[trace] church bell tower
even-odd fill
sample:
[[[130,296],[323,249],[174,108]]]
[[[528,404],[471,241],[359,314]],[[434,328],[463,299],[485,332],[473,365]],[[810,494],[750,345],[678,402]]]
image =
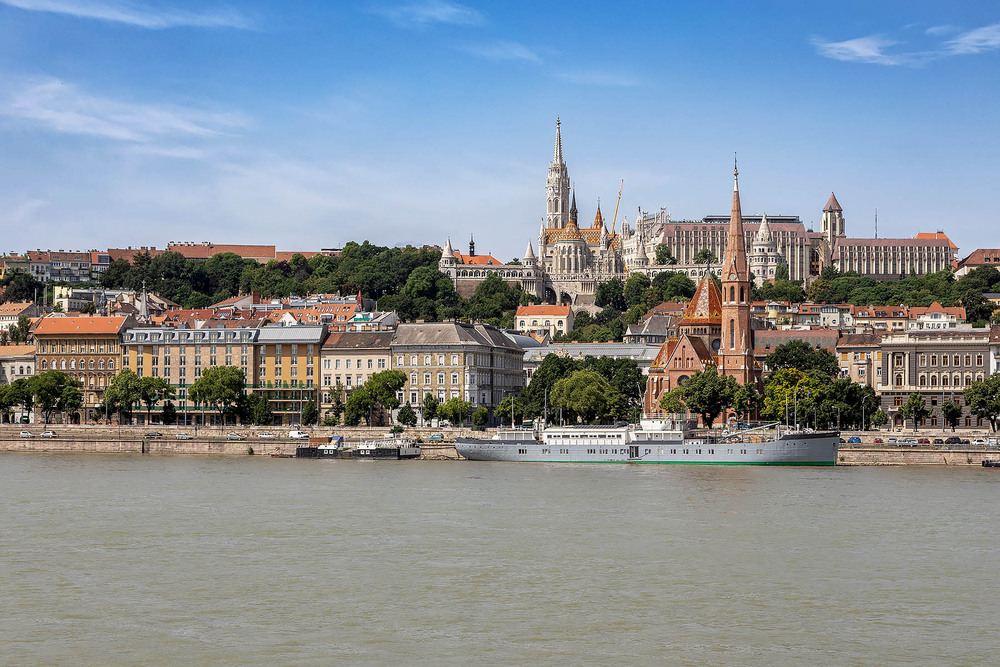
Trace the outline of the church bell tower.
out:
[[[722,342],[720,352],[720,374],[730,376],[742,385],[754,380],[753,335],[750,323],[750,297],[751,289],[738,185],[738,170],[734,167],[734,189],[725,256],[722,267],[721,279],[722,289]]]

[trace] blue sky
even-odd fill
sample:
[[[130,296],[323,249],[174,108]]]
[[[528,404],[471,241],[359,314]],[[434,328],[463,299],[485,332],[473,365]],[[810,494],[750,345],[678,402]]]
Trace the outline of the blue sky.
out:
[[[729,212],[732,154],[739,153],[743,212],[797,215],[816,226],[831,190],[844,207],[849,236],[871,236],[874,209],[879,208],[879,235],[903,237],[943,228],[965,252],[1000,245],[996,199],[1000,109],[1000,6],[995,2],[651,2],[647,3],[405,0],[326,2],[95,0],[0,0],[0,218],[7,250],[164,245],[171,240],[274,243],[281,249],[315,249],[367,238],[380,244],[466,242],[475,233],[477,250],[510,259],[537,237],[556,116],[562,117],[564,150],[583,220],[592,221],[599,197],[606,217],[612,218],[620,180],[625,179],[618,219],[665,207],[676,220]]]

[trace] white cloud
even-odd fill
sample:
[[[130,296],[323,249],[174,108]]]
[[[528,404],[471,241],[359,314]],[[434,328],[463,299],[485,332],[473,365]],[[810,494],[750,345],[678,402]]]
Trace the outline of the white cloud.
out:
[[[968,31],[945,43],[944,47],[948,54],[961,55],[975,54],[1000,49],[1000,22]]]
[[[224,28],[251,29],[253,25],[246,16],[233,10],[224,10],[201,12],[191,12],[179,10],[156,10],[139,3],[122,0],[0,0],[0,3],[28,11],[37,11],[125,24],[150,29],[161,29],[179,27]]]
[[[898,65],[918,66],[934,60],[957,55],[971,55],[991,51],[1000,50],[1000,22],[961,33],[932,50],[891,53],[886,50],[897,44],[897,41],[879,34],[837,42],[832,42],[819,38],[812,39],[819,55],[836,60],[893,66]],[[927,35],[939,36],[956,32],[958,28],[948,25],[940,25],[929,28],[925,31]]]
[[[379,14],[387,18],[400,27],[423,27],[435,24],[466,25],[477,25],[482,23],[484,19],[481,13],[474,9],[460,4],[443,0],[425,0],[392,7],[386,7],[375,10]]]
[[[840,61],[869,63],[887,65],[896,65],[903,64],[904,60],[899,56],[885,53],[885,49],[896,44],[896,41],[880,35],[873,35],[837,42],[830,42],[814,37],[813,42],[819,54],[825,57]]]
[[[166,138],[203,138],[229,134],[248,125],[248,121],[237,113],[210,112],[186,108],[125,102],[83,93],[76,86],[53,79],[46,79],[29,83],[0,97],[0,114],[39,125],[58,132],[94,136],[129,142],[146,142]]]
[[[503,61],[522,61],[540,63],[542,59],[531,49],[521,43],[505,41],[495,41],[468,45],[460,48],[468,53],[492,60]]]
[[[944,24],[946,25],[939,25],[930,27],[925,30],[925,34],[934,36],[950,34],[957,32],[960,30],[957,26]]]

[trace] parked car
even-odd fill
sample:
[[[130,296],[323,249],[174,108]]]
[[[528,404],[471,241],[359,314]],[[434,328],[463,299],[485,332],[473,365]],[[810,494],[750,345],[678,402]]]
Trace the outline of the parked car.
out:
[[[149,438],[159,438],[163,437],[163,434],[159,432],[150,432],[146,433],[144,437]]]
[[[276,434],[269,432],[261,432],[257,434],[257,437],[261,439],[272,439],[276,438]]]
[[[937,438],[933,439],[933,444],[944,444],[944,440],[941,438]]]
[[[961,438],[954,436],[950,436],[952,437],[949,437],[944,440],[944,444],[961,444]]]
[[[310,437],[308,432],[296,430],[293,430],[288,433],[288,437],[292,439],[302,440],[306,440]]]
[[[179,440],[189,440],[194,438],[191,434],[184,432],[179,432],[175,434],[175,438]]]
[[[442,441],[444,438],[443,433],[433,433],[435,434],[431,434],[428,438],[429,441]]]
[[[40,437],[47,438],[53,438],[57,437],[55,432],[51,430],[44,430],[40,435]]]
[[[848,439],[848,443],[853,444],[860,444],[861,442],[861,438],[857,436],[852,436]]]
[[[845,439],[841,437],[840,439],[839,437],[839,444],[846,444],[846,443]]]
[[[931,444],[929,439],[927,438],[921,438],[917,441],[918,443],[919,444]]]
[[[239,441],[244,440],[247,438],[240,433],[232,432],[226,435],[227,440],[234,440]]]
[[[893,437],[889,437],[887,441],[888,444],[897,444],[897,438]]]
[[[20,437],[23,438],[33,438],[34,436],[33,432],[27,431],[21,431],[20,433]]]
[[[882,438],[876,438],[873,440],[873,444],[884,444],[884,442]]]
[[[965,438],[962,438],[960,444],[967,445],[971,444],[969,439]]]
[[[986,445],[986,440],[983,438],[976,438],[970,443],[974,446],[979,446],[981,447]]]

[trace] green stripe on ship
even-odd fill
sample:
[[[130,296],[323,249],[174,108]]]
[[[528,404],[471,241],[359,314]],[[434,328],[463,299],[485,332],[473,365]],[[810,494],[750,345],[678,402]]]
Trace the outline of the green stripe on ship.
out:
[[[632,464],[655,465],[740,465],[763,466],[836,466],[836,461],[810,462],[747,462],[725,461],[647,461],[633,460],[611,461],[576,460],[565,461],[561,460],[556,461],[550,460],[521,460],[511,461],[495,460],[495,462],[567,463],[602,464]]]

